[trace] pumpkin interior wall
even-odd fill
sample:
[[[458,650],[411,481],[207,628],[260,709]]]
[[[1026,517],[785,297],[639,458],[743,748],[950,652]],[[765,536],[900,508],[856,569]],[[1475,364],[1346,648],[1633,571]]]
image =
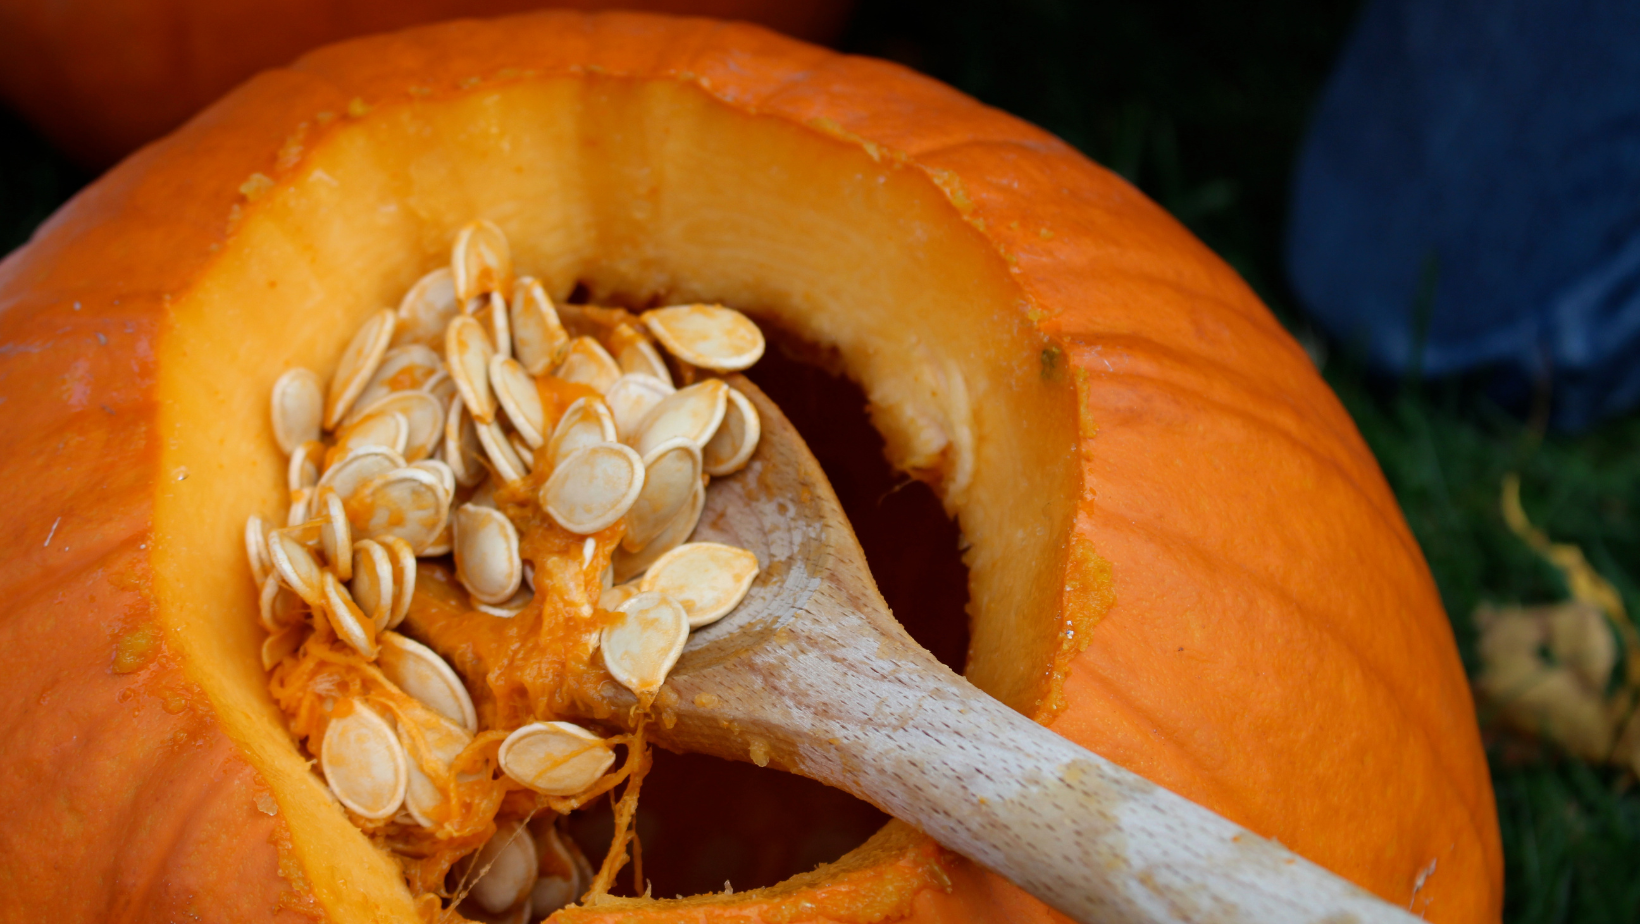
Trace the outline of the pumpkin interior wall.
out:
[[[596,296],[721,300],[833,349],[865,390],[895,462],[941,476],[941,493],[969,541],[973,622],[969,676],[1017,709],[1034,706],[1056,642],[1053,623],[1025,615],[1056,606],[1071,508],[1018,504],[1014,499],[1077,497],[1074,395],[1068,383],[1043,381],[1037,357],[1046,345],[1011,306],[1019,297],[1000,259],[965,227],[949,222],[949,206],[925,177],[788,123],[733,112],[686,85],[606,79],[527,81],[462,97],[385,106],[319,135],[294,178],[247,203],[238,230],[197,287],[174,301],[159,360],[166,487],[156,508],[156,592],[174,642],[186,648],[228,731],[251,754],[298,839],[290,848],[319,900],[336,915],[410,916],[408,898],[394,869],[334,809],[291,743],[265,689],[240,532],[246,514],[282,511],[283,463],[266,424],[268,388],[283,369],[302,364],[328,376],[349,334],[370,311],[393,303],[415,278],[444,259],[453,230],[474,216],[495,219],[512,238],[518,270],[540,276],[558,298],[583,281]],[[1060,438],[1022,440],[1027,430]],[[805,154],[827,144],[826,158]]]

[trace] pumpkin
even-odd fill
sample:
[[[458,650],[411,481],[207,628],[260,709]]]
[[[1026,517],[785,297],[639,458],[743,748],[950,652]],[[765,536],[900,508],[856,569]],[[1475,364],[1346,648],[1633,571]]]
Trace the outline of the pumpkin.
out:
[[[514,242],[514,261],[562,297],[579,285],[594,298],[722,301],[822,348],[863,388],[893,464],[934,484],[968,542],[972,630],[966,673],[982,688],[1053,729],[1437,922],[1491,921],[1501,914],[1501,858],[1492,795],[1464,675],[1430,575],[1369,451],[1302,351],[1234,274],[1153,203],[1052,136],[892,64],[837,55],[753,27],[632,14],[547,14],[430,27],[338,45],[258,77],[82,192],[0,267],[5,516],[0,629],[0,880],[13,918],[411,919],[399,871],[346,821],[298,754],[267,692],[240,537],[244,517],[283,502],[282,459],[265,417],[268,388],[291,365],[328,372],[357,324],[443,258],[455,228],[476,215],[498,222]],[[895,822],[843,860],[766,890],[565,910],[560,920],[1049,921],[1055,916],[1013,887]]]
[[[102,168],[166,132],[257,71],[286,63],[311,48],[353,37],[447,19],[516,13],[544,6],[590,10],[606,8],[641,9],[755,22],[813,41],[825,41],[839,34],[852,4],[849,0],[408,0],[237,0],[227,3],[199,3],[186,0],[76,0],[42,3],[30,0],[0,2],[0,97],[34,123],[53,143],[87,166]]]

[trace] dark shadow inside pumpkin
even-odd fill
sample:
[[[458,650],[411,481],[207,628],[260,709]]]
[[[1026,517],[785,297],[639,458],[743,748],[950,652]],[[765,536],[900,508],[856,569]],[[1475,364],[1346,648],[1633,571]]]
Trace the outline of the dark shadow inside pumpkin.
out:
[[[960,534],[930,487],[893,471],[883,455],[883,440],[869,422],[864,393],[821,352],[766,328],[773,348],[746,374],[775,401],[800,432],[823,467],[854,528],[885,601],[912,636],[953,669],[962,670],[968,649],[968,571],[961,558]],[[644,783],[636,825],[643,847],[643,873],[657,898],[722,891],[727,881],[738,891],[770,885],[838,858],[863,842],[888,819],[873,806],[805,777],[701,755],[656,750],[653,770]],[[614,825],[608,800],[569,816],[570,831],[589,858],[604,856]],[[633,895],[629,866],[614,892]]]

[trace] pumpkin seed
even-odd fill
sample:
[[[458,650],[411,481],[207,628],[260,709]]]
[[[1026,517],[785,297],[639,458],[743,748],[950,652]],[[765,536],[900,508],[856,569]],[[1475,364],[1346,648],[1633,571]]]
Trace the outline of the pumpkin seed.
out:
[[[593,732],[568,722],[553,721],[531,723],[514,730],[503,742],[498,753],[498,762],[508,777],[539,793],[555,796],[573,796],[592,787],[616,758],[609,745]]]
[[[535,455],[532,449],[516,432],[507,434],[509,442],[520,459],[526,472],[533,472],[535,465]]]
[[[339,579],[345,582],[350,580],[352,572],[353,546],[350,524],[342,502],[334,490],[328,488],[319,492],[317,497],[321,526],[321,546],[326,560]]]
[[[603,590],[599,599],[598,608],[603,610],[612,612],[632,597],[643,591],[639,581],[632,581],[627,583],[614,585]]]
[[[510,283],[511,271],[510,249],[505,235],[497,225],[487,220],[480,219],[467,224],[458,233],[452,248],[452,277],[456,298],[463,303],[479,295],[502,290]]]
[[[724,477],[737,471],[749,461],[759,442],[761,433],[760,416],[748,398],[732,386],[726,392],[727,400],[724,418],[702,450],[704,470],[713,477]]]
[[[482,446],[494,472],[503,482],[510,483],[521,479],[528,474],[528,469],[519,455],[498,423],[492,422],[487,424],[479,423],[476,428],[479,442]]]
[[[661,593],[642,592],[621,603],[613,612],[620,614],[618,619],[601,630],[600,648],[606,668],[614,679],[642,698],[656,694],[681,653],[690,633],[687,615],[681,604]]]
[[[316,553],[322,550],[323,544],[323,518],[308,520],[293,526],[287,526],[283,530],[287,537],[299,543],[311,553]]]
[[[396,391],[384,395],[375,401],[363,416],[361,421],[380,414],[389,413],[396,414],[403,418],[407,426],[404,447],[397,450],[407,461],[414,462],[427,458],[444,436],[445,408],[431,395],[422,391]]]
[[[331,720],[323,737],[320,754],[320,766],[331,791],[344,806],[359,816],[373,820],[384,820],[396,813],[403,800],[407,783],[406,755],[392,727],[361,700],[353,699],[348,714]]]
[[[300,648],[311,630],[304,624],[297,623],[270,635],[263,641],[261,648],[261,660],[265,671],[270,671],[283,659]]]
[[[630,442],[647,416],[662,400],[675,391],[668,383],[645,373],[626,373],[616,380],[605,394],[605,401],[609,407],[618,432],[623,440]]]
[[[490,604],[474,599],[470,600],[472,607],[477,611],[500,618],[511,618],[516,616],[524,610],[533,599],[534,593],[532,587],[520,586],[519,590],[512,595],[507,601],[499,604]]]
[[[673,384],[670,372],[661,356],[652,343],[630,324],[623,323],[616,326],[610,335],[611,352],[624,373],[648,375],[664,383],[670,388]]]
[[[555,469],[566,458],[575,451],[602,443],[615,442],[618,438],[618,432],[611,414],[604,401],[597,398],[583,397],[571,403],[560,419],[548,444],[548,455]]]
[[[477,733],[478,722],[474,705],[461,679],[443,658],[421,643],[395,632],[387,631],[382,634],[378,665],[389,681],[432,711],[471,733]]]
[[[262,583],[259,596],[259,621],[263,629],[271,634],[276,634],[303,622],[304,608],[300,597],[282,582],[278,574],[270,574]]]
[[[691,499],[694,489],[701,483],[702,471],[701,451],[696,444],[684,438],[676,438],[661,444],[643,458],[644,484],[637,499],[626,514],[626,533],[622,540],[622,547],[629,551],[638,551],[663,531],[682,511]]]
[[[410,345],[435,346],[440,343],[449,320],[461,311],[461,302],[456,296],[453,275],[449,267],[440,267],[420,277],[405,294],[397,309],[398,318],[393,339],[393,346]]]
[[[482,481],[468,498],[467,503],[493,509],[500,509],[494,495],[498,485],[496,478],[488,477]]]
[[[496,408],[494,398],[488,379],[488,365],[490,357],[496,352],[483,328],[473,318],[463,315],[451,321],[446,333],[446,356],[447,370],[455,384],[459,395],[476,422],[487,423],[493,422]]]
[[[471,868],[482,871],[473,883],[468,896],[490,914],[499,914],[529,900],[538,875],[538,860],[533,839],[523,827],[523,823],[517,820],[498,823],[496,832],[471,860]]]
[[[321,572],[321,582],[323,590],[323,609],[328,620],[339,638],[367,658],[374,659],[377,654],[376,627],[372,620],[362,612],[345,587],[331,571]]]
[[[508,311],[504,297],[498,292],[492,292],[474,299],[468,306],[469,312],[477,322],[489,332],[491,342],[499,355],[511,357],[512,353],[512,338]]]
[[[580,865],[586,861],[577,862],[577,856],[565,846],[553,827],[544,827],[537,836],[535,845],[541,871],[531,894],[532,917],[549,916],[556,911],[576,901],[581,893],[576,883]]]
[[[363,538],[378,539],[385,535],[397,535],[419,552],[431,544],[443,529],[449,508],[442,486],[436,476],[420,469],[404,467],[380,476],[363,485],[347,506],[354,526]]]
[[[454,497],[457,487],[457,483],[453,472],[447,464],[440,460],[428,458],[411,463],[409,467],[428,472],[436,477],[440,487],[446,497],[446,504],[453,503]]]
[[[272,390],[272,425],[275,438],[282,452],[288,455],[294,452],[299,445],[319,438],[324,409],[324,390],[318,375],[305,368],[293,368],[282,374],[276,381]]]
[[[442,367],[442,362],[440,370],[427,380],[421,390],[431,395],[438,401],[441,408],[448,407],[452,400],[458,396],[458,392],[454,382],[449,375]]]
[[[443,528],[431,544],[418,552],[418,557],[429,558],[437,557],[451,553],[453,546],[453,529],[447,520]]]
[[[583,535],[600,531],[618,521],[635,502],[643,486],[644,472],[641,458],[630,448],[618,443],[601,443],[572,452],[555,469],[539,493],[540,504],[557,523],[572,532]]]
[[[514,351],[519,361],[531,376],[546,375],[556,365],[569,340],[550,299],[539,281],[531,277],[522,277],[515,284],[510,305],[510,315]]]
[[[392,336],[396,321],[396,313],[388,308],[375,313],[362,325],[344,350],[332,379],[324,416],[324,428],[333,430],[342,420],[374,375],[382,360]]]
[[[455,495],[458,488],[453,471],[441,460],[434,458],[428,458],[411,463],[408,467],[433,475],[448,504],[453,504]]]
[[[395,392],[420,391],[437,376],[443,374],[443,358],[429,347],[419,344],[390,348],[384,355],[380,366],[343,420],[343,426],[371,411],[375,403]]]
[[[291,503],[287,513],[287,527],[297,526],[307,521],[310,503],[316,489],[303,488],[291,492]]]
[[[384,546],[375,541],[366,539],[353,544],[351,551],[351,572],[350,594],[366,617],[373,623],[378,632],[386,629],[391,622],[396,596],[394,583],[395,571],[392,558]]]
[[[395,628],[405,619],[411,606],[417,579],[417,564],[415,551],[408,542],[398,536],[388,535],[376,540],[389,554],[393,565],[394,602],[387,628]]]
[[[682,544],[653,563],[640,583],[644,592],[663,593],[684,607],[691,628],[700,628],[716,621],[731,612],[744,598],[760,570],[756,555],[747,550],[713,542],[696,542]]]
[[[300,526],[274,530],[268,536],[268,552],[273,571],[284,584],[292,590],[310,607],[318,608],[324,605],[323,570],[308,548],[291,533]]]
[[[720,305],[694,304],[667,307],[644,312],[640,317],[649,330],[668,351],[683,361],[697,367],[719,371],[738,371],[753,365],[765,351],[765,339],[757,325],[738,311]]]
[[[461,400],[451,401],[446,420],[443,460],[449,467],[460,485],[471,486],[483,480],[487,471],[480,461],[482,447],[479,441],[475,424]]]
[[[453,549],[458,578],[476,600],[492,605],[507,602],[518,590],[522,577],[522,562],[519,555],[519,539],[516,529],[506,515],[495,509],[465,504],[456,510],[452,520],[454,535]]]
[[[563,359],[554,374],[560,379],[587,385],[601,393],[607,390],[622,373],[621,368],[602,346],[593,337],[583,336],[571,339]]]
[[[409,421],[401,414],[389,411],[362,417],[339,433],[335,444],[329,452],[337,458],[357,449],[372,446],[388,448],[402,456],[406,448],[409,434]]]
[[[641,455],[646,455],[658,445],[675,438],[684,438],[703,446],[717,430],[726,412],[728,386],[719,379],[707,379],[678,391],[659,402],[639,426],[637,434],[631,442]]]
[[[545,413],[535,381],[518,361],[498,355],[491,358],[488,371],[490,383],[498,401],[509,422],[532,450],[544,444]]]
[[[244,533],[247,555],[254,579],[258,585],[262,585],[271,573],[272,567],[268,557],[267,530],[261,518],[252,514],[247,520]]]
[[[295,491],[316,486],[320,475],[320,465],[325,456],[325,445],[317,440],[301,443],[291,455],[287,467],[287,485],[290,491]]]
[[[702,484],[694,492],[687,507],[654,539],[640,551],[633,553],[618,548],[612,560],[614,580],[624,583],[642,574],[659,558],[685,542],[694,532],[704,508],[705,489]]]
[[[399,728],[400,742],[407,756],[408,777],[404,805],[412,820],[423,827],[436,827],[436,817],[444,813],[439,810],[446,804],[445,795],[423,769],[421,759],[436,761],[448,772],[449,767],[471,741],[471,732],[440,717],[422,714],[417,716],[416,727],[429,752],[425,755],[418,755],[416,747],[401,723]]]
[[[347,503],[356,495],[364,484],[380,476],[404,467],[406,463],[402,456],[389,448],[371,446],[357,449],[344,455],[326,470],[318,482],[319,488],[330,487]]]

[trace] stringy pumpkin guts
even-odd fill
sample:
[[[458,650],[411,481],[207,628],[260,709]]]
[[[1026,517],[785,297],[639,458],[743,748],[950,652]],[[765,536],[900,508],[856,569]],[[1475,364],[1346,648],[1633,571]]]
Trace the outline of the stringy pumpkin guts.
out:
[[[513,277],[510,246],[498,227],[478,220],[458,232],[449,266],[432,270],[411,287],[397,309],[374,313],[349,339],[328,388],[313,371],[292,368],[277,380],[271,398],[273,437],[288,457],[289,508],[282,528],[251,515],[244,529],[272,695],[340,806],[359,829],[398,859],[427,916],[525,922],[606,894],[626,860],[641,779],[649,765],[642,720],[693,630],[738,606],[759,571],[754,554],[720,544],[687,542],[701,514],[707,482],[745,466],[760,436],[752,403],[711,373],[743,369],[761,356],[765,341],[753,321],[717,305],[671,306],[633,315],[621,309],[554,304],[536,279]],[[557,818],[624,784],[611,849],[596,873],[557,827]],[[608,735],[600,722],[613,714],[599,689],[612,678],[638,695],[635,733]]]

